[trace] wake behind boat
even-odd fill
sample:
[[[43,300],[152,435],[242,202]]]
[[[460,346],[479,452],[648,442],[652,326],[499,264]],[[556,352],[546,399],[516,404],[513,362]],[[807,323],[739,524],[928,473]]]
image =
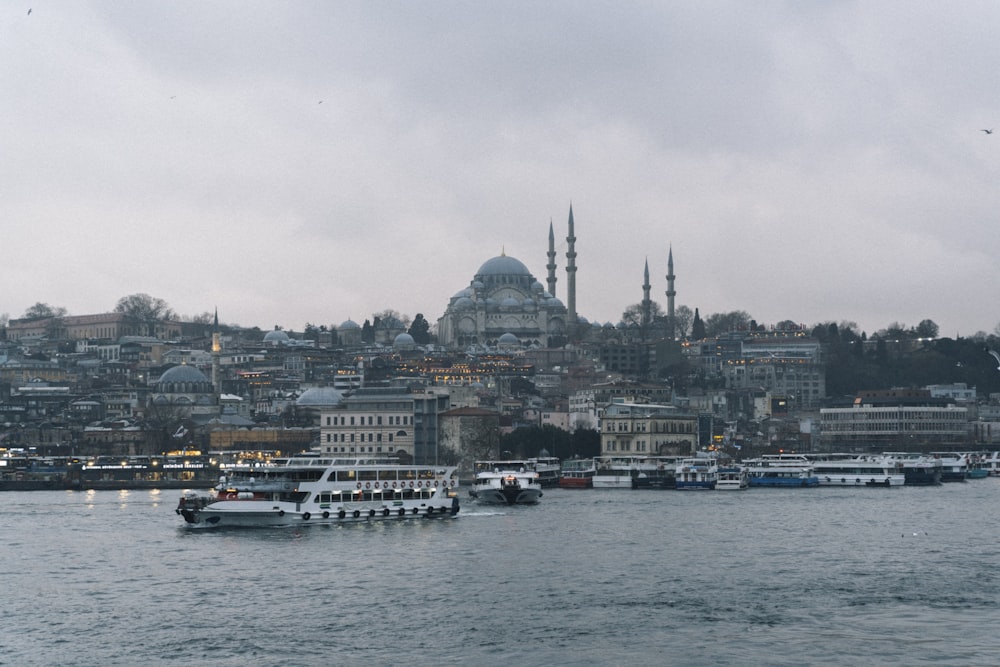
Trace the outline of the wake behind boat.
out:
[[[188,527],[199,528],[220,527],[264,527],[315,524],[329,524],[424,517],[451,517],[459,512],[457,467],[401,465],[390,459],[366,458],[330,459],[311,454],[273,460],[270,464],[230,467],[212,495],[205,496],[193,491],[185,491],[176,510]]]
[[[469,493],[480,503],[487,504],[513,505],[518,504],[536,504],[542,496],[542,492],[539,474],[528,465],[526,461],[475,461],[476,473],[473,486]]]

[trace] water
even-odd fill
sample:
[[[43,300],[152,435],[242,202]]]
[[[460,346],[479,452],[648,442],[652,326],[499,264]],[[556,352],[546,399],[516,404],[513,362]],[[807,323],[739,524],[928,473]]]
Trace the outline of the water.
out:
[[[206,532],[186,531],[173,511],[179,492],[8,492],[0,495],[0,555],[4,568],[0,665],[51,665],[461,665],[489,663],[519,665],[990,665],[1000,663],[1000,550],[997,513],[1000,478],[932,488],[858,489],[754,489],[742,492],[549,490],[536,507],[487,508],[465,501],[459,518],[338,527]]]

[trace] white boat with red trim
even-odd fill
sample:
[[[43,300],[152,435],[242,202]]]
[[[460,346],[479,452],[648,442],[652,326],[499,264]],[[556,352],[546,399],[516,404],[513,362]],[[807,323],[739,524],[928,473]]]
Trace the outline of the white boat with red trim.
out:
[[[455,516],[459,512],[457,468],[449,466],[401,465],[392,458],[331,458],[308,454],[273,460],[269,463],[254,466],[240,465],[228,468],[213,493],[206,496],[190,490],[183,494],[176,510],[189,528],[231,527],[263,527],[341,523]]]

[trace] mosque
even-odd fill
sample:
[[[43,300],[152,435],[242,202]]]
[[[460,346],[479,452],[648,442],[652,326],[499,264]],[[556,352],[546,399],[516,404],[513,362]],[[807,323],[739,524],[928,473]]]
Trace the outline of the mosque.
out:
[[[515,346],[532,347],[556,347],[585,338],[592,326],[576,311],[576,259],[573,209],[571,205],[569,212],[566,260],[567,287],[565,304],[556,295],[556,257],[554,231],[550,222],[548,245],[546,286],[537,280],[520,260],[502,253],[482,264],[468,286],[455,294],[438,321],[438,340],[441,345],[451,348],[465,348],[475,345],[502,348]],[[673,317],[673,275],[671,254],[670,263],[668,301],[669,316]],[[644,319],[649,320],[649,284],[647,267],[644,294]]]

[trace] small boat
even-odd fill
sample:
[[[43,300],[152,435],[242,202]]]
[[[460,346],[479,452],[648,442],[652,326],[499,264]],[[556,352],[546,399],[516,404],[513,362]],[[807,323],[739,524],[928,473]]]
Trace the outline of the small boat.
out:
[[[582,489],[593,487],[593,478],[596,470],[593,459],[574,459],[562,462],[561,476],[558,484],[560,488]]]
[[[448,466],[400,465],[394,460],[383,458],[327,458],[311,453],[273,460],[269,463],[254,466],[240,465],[226,469],[212,493],[206,495],[190,490],[184,492],[175,511],[191,528],[296,526],[454,516],[459,512],[457,468]]]
[[[475,461],[476,473],[472,487],[468,493],[480,503],[506,505],[525,504],[537,504],[543,495],[538,473],[526,466],[523,461]]]
[[[743,490],[749,488],[749,477],[746,470],[741,466],[723,466],[718,468],[718,477],[715,490]]]
[[[716,459],[706,457],[684,458],[677,466],[675,474],[677,490],[700,490],[713,489],[717,486],[719,466]]]
[[[815,474],[812,462],[805,456],[797,454],[777,454],[775,455],[764,455],[758,458],[744,460],[742,464],[747,470],[750,486],[755,487],[815,487],[819,485],[819,479]]]

